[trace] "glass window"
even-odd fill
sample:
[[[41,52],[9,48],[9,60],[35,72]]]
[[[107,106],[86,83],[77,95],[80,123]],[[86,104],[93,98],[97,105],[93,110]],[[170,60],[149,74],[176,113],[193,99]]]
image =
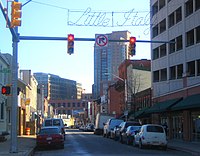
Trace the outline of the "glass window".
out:
[[[180,22],[182,19],[182,11],[181,7],[177,9],[176,12],[176,23]]]
[[[167,69],[165,68],[163,69],[161,69],[161,81],[163,81],[167,80]]]
[[[194,29],[190,30],[190,31],[186,33],[186,46],[190,46],[194,44]]]
[[[199,77],[200,73],[200,59],[198,60],[197,61],[197,74]]]
[[[158,26],[157,24],[154,28],[153,26],[153,35],[151,36],[156,37],[158,34]]]
[[[153,74],[153,81],[155,82],[159,82],[159,71],[154,71]]]
[[[162,9],[165,5],[165,0],[159,0],[159,10]]]
[[[196,10],[200,9],[200,0],[195,0],[195,10]]]
[[[169,43],[169,53],[171,53],[175,52],[175,39],[174,39],[170,41],[174,43]]]
[[[188,62],[187,65],[188,72],[188,76],[195,76],[195,61],[190,61],[192,62]]]
[[[172,66],[174,67],[170,67],[170,79],[176,79],[176,66]]]
[[[196,43],[200,43],[200,27],[199,25],[196,29]]]
[[[174,11],[173,13],[169,15],[168,20],[168,26],[169,28],[173,26],[174,24]]]
[[[183,70],[183,64],[179,64],[178,66],[177,64],[177,77],[178,79],[182,78]]]
[[[152,16],[154,16],[158,11],[158,2],[156,2],[152,7]]]
[[[193,13],[193,0],[188,0],[185,4],[185,17],[186,17]]]
[[[71,103],[68,103],[68,107],[71,107]]]
[[[166,29],[166,19],[165,19],[161,21],[159,25],[160,25],[160,33],[164,32]]]
[[[147,132],[151,132],[164,133],[164,129],[160,126],[147,126]]]
[[[153,48],[153,58],[154,60],[159,58],[159,48],[155,48],[154,50]]]
[[[160,46],[160,57],[166,56],[166,44],[164,44]]]
[[[177,51],[182,49],[183,47],[182,39],[182,35],[176,38],[176,49]]]

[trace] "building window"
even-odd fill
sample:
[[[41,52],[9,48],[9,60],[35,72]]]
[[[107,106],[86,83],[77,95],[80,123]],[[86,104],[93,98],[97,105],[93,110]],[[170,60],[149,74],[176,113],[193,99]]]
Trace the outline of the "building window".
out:
[[[160,25],[160,33],[164,32],[166,29],[166,19],[165,19],[161,21],[159,25]]]
[[[83,101],[82,106],[83,107],[85,107],[85,103]]]
[[[154,71],[153,74],[153,81],[155,82],[159,82],[159,71]]]
[[[158,34],[158,26],[157,24],[154,28],[153,26],[153,33],[152,37],[156,37]]]
[[[71,107],[71,103],[68,103],[68,107]]]
[[[169,43],[169,52],[170,54],[175,52],[175,39],[171,40],[172,43]]]
[[[76,107],[76,105],[73,101],[73,107]]]
[[[169,15],[168,20],[168,26],[169,28],[173,26],[175,24],[174,21],[174,11],[173,13]]]
[[[188,73],[188,76],[195,76],[195,61],[192,61],[187,63],[187,67],[188,71],[187,69]]]
[[[64,103],[61,105],[64,107],[66,107],[66,104]]]
[[[3,120],[4,118],[4,105],[6,105],[2,102],[0,105],[0,120]]]
[[[154,16],[158,11],[158,2],[156,2],[152,7],[152,16]]]
[[[153,48],[153,60],[160,58],[159,57],[159,48],[155,48],[154,50]]]
[[[190,46],[194,44],[194,29],[190,30],[190,31],[186,33],[186,46]]]
[[[171,80],[176,79],[176,66],[172,66],[174,67],[170,67],[170,78]]]
[[[200,27],[199,25],[196,29],[196,43],[200,43]]]
[[[178,79],[182,78],[183,70],[183,64],[179,64],[178,66],[177,64],[177,77]]]
[[[176,38],[176,49],[177,51],[182,49],[183,47],[182,39],[182,35]]]
[[[167,80],[167,69],[165,68],[163,69],[161,69],[161,81],[163,81]]]
[[[196,10],[200,9],[200,0],[195,0],[195,10]]]
[[[78,101],[77,106],[78,107],[80,107],[80,103]]]
[[[176,13],[176,23],[180,22],[182,19],[182,11],[181,7],[177,9],[175,13]]]
[[[58,107],[61,107],[61,105],[62,104],[58,103]]]
[[[193,0],[188,0],[185,4],[185,17],[186,17],[193,13]]]
[[[159,0],[159,10],[162,9],[165,5],[165,0]]]
[[[164,44],[160,46],[160,57],[166,56],[166,44]]]

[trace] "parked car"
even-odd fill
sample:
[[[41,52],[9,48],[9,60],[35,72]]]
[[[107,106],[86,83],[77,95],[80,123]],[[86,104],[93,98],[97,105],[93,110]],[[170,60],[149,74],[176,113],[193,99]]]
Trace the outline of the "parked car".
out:
[[[94,124],[90,123],[89,122],[86,126],[85,131],[92,132],[94,131]]]
[[[59,147],[63,149],[64,147],[64,137],[61,130],[58,126],[48,126],[46,127],[42,127],[37,135],[36,140],[36,146],[37,148],[52,147]]]
[[[118,125],[124,121],[122,119],[110,118],[112,119],[108,119],[106,123],[104,123],[103,136],[106,137],[110,137],[111,131],[112,129],[113,131],[114,127]]]
[[[134,121],[125,121],[127,122],[123,122],[121,123],[116,131],[116,138],[114,139],[121,141],[119,142],[124,143],[123,136],[124,135],[125,135],[127,128],[127,127],[132,126],[140,126],[142,125],[138,122]]]
[[[134,138],[133,143],[134,146],[139,145],[140,148],[143,148],[145,146],[157,146],[162,147],[165,151],[167,148],[167,140],[165,131],[163,126],[155,124],[145,124],[147,125],[143,125],[140,130],[135,136],[135,140]]]
[[[42,127],[57,126],[61,131],[64,137],[65,140],[65,126],[63,120],[60,118],[48,118],[46,119],[45,119],[42,125]]]
[[[124,137],[122,139],[125,143],[126,141],[126,144],[130,145],[131,143],[132,145],[133,141],[135,138],[136,133],[138,133],[139,129],[140,131],[141,126],[128,126],[126,131],[127,132],[123,133],[122,137]]]

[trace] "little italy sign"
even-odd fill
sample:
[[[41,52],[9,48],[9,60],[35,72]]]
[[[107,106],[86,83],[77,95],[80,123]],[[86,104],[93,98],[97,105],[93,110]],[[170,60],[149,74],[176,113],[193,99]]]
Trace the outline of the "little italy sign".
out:
[[[125,12],[110,12],[96,11],[92,11],[92,9],[90,8],[88,8],[84,11],[73,11],[69,10],[68,13],[68,25],[71,26],[92,26],[111,27],[131,26],[149,26],[150,24],[150,12],[144,11],[145,12],[140,12],[136,11],[133,9],[129,11]]]

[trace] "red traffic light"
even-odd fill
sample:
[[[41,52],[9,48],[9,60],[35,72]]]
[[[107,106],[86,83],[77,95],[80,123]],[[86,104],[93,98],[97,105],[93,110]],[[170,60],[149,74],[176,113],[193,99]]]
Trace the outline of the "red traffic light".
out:
[[[132,44],[136,42],[136,37],[130,37],[130,44]]]
[[[68,34],[68,41],[74,41],[74,35],[72,34]]]
[[[9,95],[11,90],[11,87],[9,86],[2,86],[2,94],[7,95]]]

